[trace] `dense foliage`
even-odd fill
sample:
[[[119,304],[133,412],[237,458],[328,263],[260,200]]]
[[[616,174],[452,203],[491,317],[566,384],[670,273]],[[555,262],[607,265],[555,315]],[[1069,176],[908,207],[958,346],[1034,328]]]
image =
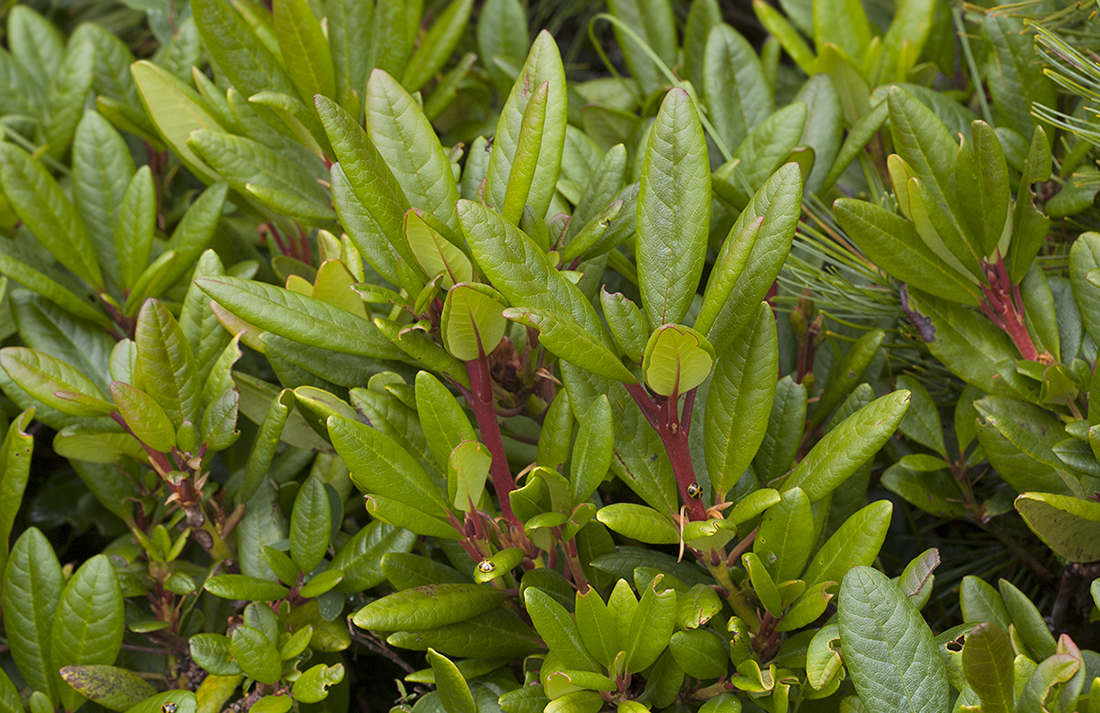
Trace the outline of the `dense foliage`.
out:
[[[1100,69],[1096,7],[1044,0],[997,8],[944,0],[610,1],[606,5],[511,0],[125,0],[121,3],[4,4],[6,48],[0,50],[0,375],[5,435],[0,452],[0,710],[180,713],[395,710],[429,713],[853,712],[1100,712],[1100,381],[1093,379],[1100,335],[1100,170]]]

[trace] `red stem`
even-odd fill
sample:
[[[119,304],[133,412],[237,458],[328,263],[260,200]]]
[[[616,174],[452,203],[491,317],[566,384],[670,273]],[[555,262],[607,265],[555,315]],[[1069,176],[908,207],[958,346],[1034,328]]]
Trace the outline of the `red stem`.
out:
[[[670,460],[682,501],[685,505],[690,519],[694,521],[707,520],[707,513],[700,499],[690,497],[687,489],[697,482],[688,441],[688,428],[680,426],[679,420],[673,417],[679,404],[665,397],[655,402],[640,384],[625,384],[626,388],[661,439]],[[685,423],[689,423],[694,400],[695,391],[691,390],[686,397],[684,411]]]
[[[492,385],[487,357],[482,353],[479,358],[465,362],[471,385],[467,398],[474,412],[483,443],[489,448],[492,458],[490,472],[495,492],[503,515],[514,525],[523,527],[511,510],[509,495],[515,488],[514,482],[507,461],[493,397]]]

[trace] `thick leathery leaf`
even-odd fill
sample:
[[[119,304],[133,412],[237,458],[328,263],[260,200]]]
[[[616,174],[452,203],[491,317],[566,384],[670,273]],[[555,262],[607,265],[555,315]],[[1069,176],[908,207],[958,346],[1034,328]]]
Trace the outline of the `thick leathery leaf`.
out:
[[[290,522],[290,551],[295,562],[302,571],[308,573],[313,571],[324,557],[328,547],[331,527],[330,508],[325,488],[317,478],[311,477],[305,481],[296,496]]]
[[[1036,493],[1023,493],[1015,500],[1015,506],[1029,527],[1056,553],[1072,562],[1089,562],[1100,559],[1100,505],[1092,501],[1053,493]]]
[[[329,46],[321,26],[306,0],[280,0],[272,4],[274,28],[282,55],[293,59],[285,67],[301,98],[309,103],[316,94],[336,99],[342,99],[336,93],[335,72]]]
[[[162,302],[150,300],[145,303],[138,318],[135,339],[137,354],[135,373],[139,387],[163,408],[174,428],[178,429],[187,421],[196,427],[200,423],[201,407],[201,386],[190,347],[185,340],[180,326]]]
[[[778,357],[775,321],[768,305],[763,302],[757,311],[750,335],[719,356],[707,394],[704,425],[707,469],[717,501],[721,502],[738,481],[755,456],[767,430],[776,388]]]
[[[204,45],[221,72],[225,73],[228,80],[243,96],[248,97],[263,91],[272,90],[292,96],[296,94],[295,84],[285,68],[284,64],[260,39],[256,33],[230,3],[225,0],[198,0],[192,7],[194,18]],[[291,61],[303,61],[295,56]]]
[[[705,54],[702,60],[702,84],[694,85],[702,91],[709,111],[709,117],[728,148],[738,147],[747,135],[774,111],[774,99],[759,58],[749,42],[733,28],[725,24],[714,24],[705,39]]]
[[[585,646],[576,622],[564,607],[547,594],[536,588],[527,588],[524,592],[525,606],[533,624],[551,651],[568,669],[595,672],[600,668]]]
[[[452,0],[445,10],[439,14],[406,65],[402,83],[409,92],[417,92],[435,75],[441,70],[463,36],[473,7],[473,0]]]
[[[547,101],[541,141],[526,203],[530,205],[535,215],[545,216],[554,194],[562,159],[567,120],[566,105],[566,80],[561,58],[554,40],[550,33],[544,30],[536,37],[502,110],[493,139],[485,187],[485,199],[488,204],[499,208],[504,205],[506,191],[513,164],[516,160],[524,113],[536,90],[544,83],[548,83]]]
[[[503,311],[503,315],[509,319],[539,330],[540,344],[557,356],[595,374],[626,383],[636,383],[637,379],[607,347],[585,330],[571,317],[545,310],[519,307],[512,307]]]
[[[677,323],[684,317],[698,286],[705,256],[710,207],[710,172],[704,134],[693,102],[685,90],[675,89],[666,95],[649,136],[639,190],[637,236],[636,246],[642,306],[651,324]]]
[[[816,502],[832,491],[875,454],[893,434],[908,408],[909,391],[899,390],[880,398],[864,407],[835,427],[821,439],[783,482],[783,488],[801,487],[812,502]]]
[[[51,634],[50,656],[53,660],[70,664],[113,664],[121,648],[124,628],[124,602],[115,569],[105,555],[97,555],[83,564],[66,584],[54,613]],[[73,688],[60,689],[60,698],[68,709],[74,709],[81,696]]]
[[[946,668],[938,652],[930,629],[908,598],[884,575],[869,567],[861,566],[851,569],[845,576],[840,589],[838,608],[841,644],[845,661],[858,693],[870,711],[910,711],[914,713],[939,713],[947,708],[949,689]]]
[[[848,570],[855,566],[868,565],[874,562],[885,539],[893,505],[887,500],[879,500],[863,508],[848,518],[814,555],[807,568],[803,578],[811,587],[819,583],[834,581],[838,582]]]
[[[386,631],[431,629],[465,621],[494,609],[506,599],[506,593],[487,585],[459,584],[438,584],[403,590],[374,601],[358,611],[353,618],[356,625],[362,628]]]
[[[49,543],[38,529],[32,527],[22,534],[12,548],[5,570],[3,582],[5,629],[11,648],[12,656],[22,676],[34,690],[46,692],[52,700],[58,700],[60,684],[52,653],[51,630],[55,614],[65,583],[60,564]]]
[[[156,691],[149,683],[130,670],[109,665],[82,664],[63,666],[60,671],[61,678],[78,693],[106,708],[116,711],[125,711],[144,700],[155,695]]]
[[[226,276],[201,278],[196,283],[216,301],[246,322],[289,339],[338,352],[385,359],[399,358],[402,353],[380,334],[372,323],[327,303],[274,286],[248,280]]]

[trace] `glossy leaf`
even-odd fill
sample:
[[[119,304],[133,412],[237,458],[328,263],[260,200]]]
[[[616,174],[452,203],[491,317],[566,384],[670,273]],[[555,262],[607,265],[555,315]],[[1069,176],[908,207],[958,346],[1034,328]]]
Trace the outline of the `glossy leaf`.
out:
[[[487,585],[449,584],[438,584],[403,590],[377,600],[360,609],[353,617],[354,623],[362,628],[386,631],[431,629],[468,620],[496,608],[507,597],[504,592]]]
[[[645,154],[638,199],[637,255],[642,306],[651,324],[678,323],[686,313],[702,272],[709,212],[710,173],[703,131],[693,102],[685,91],[676,89],[666,95],[652,129]]]

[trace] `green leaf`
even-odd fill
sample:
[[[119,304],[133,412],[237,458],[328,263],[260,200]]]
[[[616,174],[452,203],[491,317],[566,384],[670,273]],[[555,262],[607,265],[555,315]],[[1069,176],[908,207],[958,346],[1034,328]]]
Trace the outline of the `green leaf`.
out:
[[[113,255],[114,242],[112,238],[127,186],[134,172],[134,163],[124,140],[109,122],[96,112],[87,112],[77,125],[72,150],[72,199],[90,237],[96,253],[102,260],[102,267],[111,281],[119,282],[119,271]],[[123,75],[129,83],[128,61]],[[133,93],[132,82],[129,89]]]
[[[229,638],[221,634],[201,633],[191,637],[189,641],[189,651],[193,660],[212,675],[229,676],[241,674],[241,668],[233,658]]]
[[[117,221],[113,227],[115,251],[118,257],[120,285],[125,289],[131,288],[148,264],[155,230],[156,212],[156,200],[152,175],[148,166],[143,166],[131,179],[126,187],[117,215]]]
[[[164,305],[156,300],[148,300],[138,316],[135,338],[137,353],[135,372],[139,387],[163,408],[174,428],[178,430],[183,423],[199,424],[201,412],[201,388],[192,353],[176,320]]]
[[[1032,659],[1038,661],[1048,658],[1056,653],[1057,644],[1042,616],[1036,607],[1023,592],[1006,580],[1002,579],[998,581],[998,588],[1007,610],[1012,618],[1016,633],[1033,655]]]
[[[203,588],[216,596],[226,599],[248,601],[273,601],[287,596],[289,590],[278,583],[252,576],[244,575],[227,574],[214,576],[206,580]]]
[[[87,97],[93,86],[93,71],[96,47],[86,35],[74,33],[70,38],[60,66],[52,78],[46,94],[41,126],[48,154],[55,158],[62,158],[68,150],[74,136],[75,129],[83,114]]]
[[[1013,215],[1013,236],[1009,245],[1007,261],[1010,266],[1010,277],[1014,283],[1019,283],[1024,277],[1038,252],[1046,241],[1051,220],[1035,204],[1037,196],[1031,184],[1048,181],[1051,175],[1051,157],[1050,144],[1042,127],[1037,126],[1034,131],[1029,152],[1021,178]]]
[[[811,502],[817,502],[831,492],[876,453],[893,434],[907,409],[910,395],[908,391],[899,390],[873,401],[843,421],[822,438],[783,482],[783,487],[787,489],[798,487],[805,491]]]
[[[794,382],[789,375],[778,381],[766,432],[753,461],[753,467],[759,479],[763,482],[770,482],[788,472],[791,468],[802,438],[805,422],[807,402],[806,386]]]
[[[43,166],[26,152],[10,143],[2,143],[0,147],[0,187],[17,215],[55,259],[93,287],[102,287],[103,279],[92,242],[82,221],[71,203],[57,183]]]
[[[220,177],[203,163],[187,144],[192,132],[199,129],[222,131],[218,121],[205,109],[199,96],[188,86],[165,70],[146,60],[141,60],[131,65],[131,72],[146,111],[167,143],[188,169],[196,176],[208,183],[215,183]],[[207,0],[211,4],[221,4],[225,0]]]
[[[564,607],[539,589],[529,588],[524,591],[524,600],[527,611],[536,629],[552,652],[566,668],[581,671],[598,671],[598,665],[586,648],[577,624]]]
[[[838,222],[870,259],[899,280],[941,298],[974,306],[978,304],[980,292],[976,284],[945,262],[922,241],[912,223],[876,205],[862,201],[847,198],[837,200],[834,207]]]
[[[882,574],[866,566],[852,568],[844,577],[838,599],[838,614],[843,655],[857,692],[872,713],[889,711],[940,712],[948,707],[949,688],[945,666],[938,652],[930,629],[908,598]]]
[[[192,7],[194,18],[204,45],[213,62],[239,92],[246,97],[265,91],[271,90],[290,95],[295,95],[295,83],[288,73],[283,62],[273,54],[231,4],[223,0],[197,0]],[[301,62],[306,61],[304,57],[294,56],[294,61]]]
[[[742,330],[755,317],[755,307],[764,299],[775,280],[788,254],[800,214],[802,190],[801,174],[797,164],[790,163],[780,168],[765,182],[739,216],[730,231],[730,236],[740,236],[725,241],[715,263],[718,267],[708,281],[699,318],[694,327],[709,339],[718,354],[727,350]],[[757,232],[752,226],[759,217],[763,219]],[[747,257],[739,257],[745,249],[749,251]]]
[[[793,488],[782,493],[782,502],[772,506],[764,513],[753,544],[753,550],[763,561],[775,581],[780,583],[799,578],[816,542],[813,531],[814,521],[809,501],[800,488]]]
[[[937,407],[924,385],[914,377],[904,373],[898,377],[897,386],[910,391],[911,396],[909,409],[899,425],[899,431],[918,443],[944,456],[947,455],[941,423]]]
[[[1014,672],[1013,665],[1014,653],[1010,639],[995,623],[983,623],[972,629],[967,637],[962,652],[962,663],[967,682],[981,700],[982,710],[991,713],[1011,713],[1015,710],[1014,699]]]
[[[1056,101],[1054,84],[1044,71],[1044,63],[1040,54],[1035,51],[1033,40],[1021,19],[1009,14],[996,14],[981,22],[981,33],[990,52],[986,76],[993,102],[1005,127],[1025,137],[1031,134],[1037,123],[1031,115],[1031,105],[1035,103],[1053,106]]]
[[[129,429],[136,438],[153,450],[169,454],[176,445],[175,429],[164,410],[149,395],[127,383],[117,381],[111,383],[111,396]]]
[[[527,103],[523,116],[502,205],[499,211],[506,221],[518,225],[528,200],[534,175],[538,167],[537,163],[545,126],[549,82],[545,82],[537,87]]]
[[[597,338],[603,334],[597,334],[596,338],[574,319],[564,314],[548,310],[525,307],[511,307],[503,311],[503,317],[539,330],[539,343],[553,354],[599,376],[627,383],[637,383],[637,379],[611,350]]]
[[[444,656],[429,648],[427,657],[435,676],[435,684],[439,692],[441,705],[447,713],[477,713],[477,706],[464,677],[456,665]]]
[[[40,402],[63,413],[80,417],[105,416],[114,410],[94,383],[71,366],[48,355],[21,347],[7,347],[0,351],[0,364],[14,383]]]
[[[635,503],[622,502],[606,505],[597,512],[597,519],[612,530],[630,538],[651,544],[677,544],[680,540],[680,531],[670,517],[650,507]]]
[[[1029,527],[1057,554],[1072,562],[1090,562],[1100,558],[1100,505],[1092,501],[1051,493],[1024,493],[1016,498],[1015,507]]]
[[[386,631],[431,629],[468,620],[497,608],[506,598],[506,593],[487,585],[457,584],[438,584],[403,590],[377,600],[360,609],[353,617],[355,624],[361,628]]]
[[[957,157],[958,147],[943,123],[933,112],[906,90],[898,86],[892,86],[888,93],[890,119],[896,152],[904,161],[929,194],[931,201],[941,207],[948,215],[953,225],[958,206],[952,180]]]
[[[458,194],[455,178],[435,131],[412,96],[393,77],[377,68],[371,75],[366,91],[367,133],[382,158],[389,166],[409,205],[435,217],[446,230],[445,237],[460,245],[458,220],[455,211]]]
[[[195,282],[216,301],[241,319],[260,328],[301,343],[343,353],[384,359],[399,358],[402,353],[380,334],[372,323],[327,303],[274,286],[229,276],[201,278]]]
[[[319,94],[333,99],[342,100],[342,95],[337,95],[332,57],[322,28],[306,0],[280,0],[272,4],[275,33],[283,56],[293,58],[286,68],[302,99],[309,103],[315,95]]]
[[[505,203],[506,191],[519,146],[524,114],[537,88],[548,82],[547,100],[541,140],[526,202],[536,216],[544,216],[547,212],[554,194],[562,159],[567,119],[567,93],[564,69],[558,49],[550,33],[544,30],[536,37],[502,110],[493,139],[485,187],[485,202],[492,206],[502,207]]]
[[[717,503],[723,501],[752,461],[765,437],[775,395],[778,360],[775,320],[767,303],[762,303],[757,309],[751,335],[737,342],[728,350],[719,356],[707,395],[704,417],[706,462]]]
[[[444,273],[441,287],[448,290],[457,283],[474,281],[474,272],[472,263],[461,249],[448,241],[436,230],[424,220],[422,211],[411,209],[405,213],[404,234],[415,261],[429,278]]]
[[[456,510],[466,512],[474,510],[484,495],[486,478],[488,477],[490,466],[493,456],[486,446],[476,441],[464,441],[454,448],[449,463],[449,471],[455,474],[455,483],[453,503]]]
[[[627,672],[634,673],[647,668],[653,664],[668,645],[674,629],[677,597],[675,589],[666,589],[658,594],[657,587],[661,584],[662,576],[657,576],[644,591],[631,618],[629,627],[623,640],[623,650],[626,654],[624,665]]]
[[[780,617],[783,608],[781,596],[773,578],[757,554],[749,552],[742,555],[742,563],[747,573],[753,590],[764,609],[775,617]]]
[[[459,217],[468,243],[476,262],[497,289],[517,308],[524,308],[571,316],[585,333],[608,350],[612,351],[612,344],[593,307],[584,294],[552,265],[545,252],[539,249],[527,235],[501,218],[494,212],[472,201],[461,200],[458,207]]]
[[[124,602],[114,567],[105,555],[97,555],[83,564],[66,584],[54,612],[51,633],[50,656],[53,661],[68,664],[113,664],[121,648],[124,629]],[[60,689],[60,698],[68,710],[74,709],[80,697],[75,689]]]
[[[60,564],[49,543],[37,528],[31,527],[22,534],[13,546],[5,568],[3,583],[5,630],[12,656],[23,678],[33,690],[45,692],[55,701],[59,700],[60,683],[52,654],[51,629],[65,583]]]
[[[1080,235],[1071,245],[1069,259],[1069,275],[1075,300],[1085,329],[1094,342],[1100,337],[1100,288],[1087,281],[1087,273],[1100,266],[1100,233],[1087,232]]]
[[[871,40],[871,28],[864,8],[859,0],[843,0],[839,3],[832,0],[814,0],[812,4],[813,28],[813,38],[815,46],[820,50],[828,43],[834,44],[851,57],[861,61]]]
[[[634,302],[620,293],[609,293],[605,288],[601,288],[600,298],[604,316],[609,326],[614,343],[634,362],[640,364],[643,358],[647,339],[645,335],[651,331],[643,314]]]
[[[65,666],[60,669],[61,678],[79,694],[110,710],[124,711],[157,693],[155,689],[146,681],[130,670],[109,665],[82,664]]]
[[[473,6],[473,0],[453,0],[439,15],[414,52],[405,66],[405,70],[401,84],[410,92],[416,92],[441,70],[464,35]]]
[[[497,292],[490,287],[474,283],[459,283],[449,290],[444,305],[441,318],[441,332],[445,346],[452,355],[463,361],[475,360],[492,352],[504,337],[508,322],[502,314],[504,307],[497,298]]]
[[[681,394],[685,394],[701,385],[711,373],[715,360],[715,352],[709,343],[701,334],[686,326],[675,324],[664,324],[655,330],[648,341],[643,362],[643,371],[647,384],[655,393],[675,399]]]
[[[667,0],[613,0],[607,4],[610,13],[644,43],[644,48],[618,24],[613,25],[617,45],[621,50],[628,69],[644,95],[649,95],[666,83],[665,76],[651,57],[652,52],[667,68],[676,65],[677,41],[674,18],[671,5]]]
[[[697,288],[705,257],[709,219],[710,172],[704,135],[693,101],[683,89],[674,89],[666,95],[649,136],[642,172],[639,193],[636,249],[643,308],[651,324],[676,323],[683,319]]]
[[[1011,202],[1008,168],[1000,142],[993,130],[983,121],[975,120],[972,125],[973,147],[963,136],[963,143],[959,150],[955,170],[955,183],[960,203],[969,207],[959,215],[963,236],[975,257],[982,258],[992,254],[1002,235]]]
[[[728,25],[715,23],[705,38],[705,54],[702,58],[702,83],[695,85],[702,93],[709,111],[709,118],[727,147],[738,147],[747,135],[774,112],[774,99],[764,74],[764,68],[752,46],[739,32]]]
[[[570,462],[570,497],[574,505],[587,501],[606,476],[612,461],[614,445],[614,429],[610,404],[606,396],[601,396],[595,400],[586,413],[579,420],[579,427]]]
[[[10,536],[16,516],[21,507],[23,496],[28,480],[33,449],[33,437],[26,430],[34,415],[34,409],[27,409],[11,421],[0,449],[0,543],[0,573],[8,560]]]
[[[243,624],[233,631],[230,640],[230,649],[234,658],[244,673],[251,678],[261,683],[274,684],[279,678],[281,670],[281,661],[277,648],[260,630]]]
[[[322,663],[314,665],[305,671],[293,684],[292,693],[295,700],[308,704],[317,703],[326,699],[329,693],[327,689],[343,680],[344,676],[344,666],[340,662],[329,667]]]
[[[701,679],[713,679],[723,677],[726,673],[729,661],[726,645],[716,634],[704,629],[687,630],[673,633],[669,643],[669,649],[676,663],[690,676]]]
[[[365,259],[384,277],[393,284],[399,284],[397,265],[398,256],[410,264],[414,262],[403,241],[399,239],[408,202],[385,160],[356,121],[335,102],[322,97],[316,99],[317,110],[339,164],[331,167],[334,203],[339,217]],[[350,200],[341,199],[341,188],[345,184],[348,190]]]
[[[322,484],[316,477],[310,477],[303,483],[295,499],[290,524],[290,551],[295,564],[304,572],[310,573],[321,563],[328,548],[331,527],[328,497]]]
[[[339,97],[347,97],[346,104],[351,107],[356,103],[352,98],[358,99],[366,82],[370,56],[374,43],[371,36],[374,24],[374,4],[356,2],[349,0],[327,0],[323,5],[323,15],[326,19],[328,40],[333,62],[335,86]]]
[[[816,553],[810,561],[803,578],[811,587],[830,581],[839,582],[847,571],[853,567],[873,564],[885,539],[892,512],[892,504],[887,500],[879,500],[863,508],[847,519]]]
[[[619,634],[615,627],[615,622],[600,594],[594,589],[590,588],[586,593],[576,593],[575,606],[575,613],[578,630],[585,649],[600,665],[610,668],[620,649]]]
[[[517,66],[521,65],[529,46],[528,22],[524,6],[517,0],[487,0],[479,14],[476,28],[478,52],[494,82],[505,91],[511,86],[513,79],[493,61],[494,56],[510,60]]]
[[[14,6],[8,18],[7,36],[11,38],[10,45],[12,55],[31,81],[28,88],[40,96],[49,84],[51,77],[59,70],[63,53],[63,39],[61,34],[53,24],[29,6]]]
[[[236,503],[247,503],[260,487],[270,468],[281,436],[284,430],[290,411],[294,404],[293,392],[289,389],[285,389],[272,399],[262,421],[246,464],[244,478],[235,497]]]
[[[878,354],[885,336],[884,331],[872,329],[866,332],[848,348],[842,359],[832,368],[830,380],[820,396],[813,415],[806,426],[812,430],[823,422],[857,387],[863,379],[864,372]]]
[[[298,151],[293,157],[273,151],[258,141],[248,138],[205,129],[197,129],[190,134],[188,147],[242,195],[251,195],[266,206],[305,220],[319,221],[335,219],[336,215],[331,207],[329,194],[318,181],[327,178],[323,163],[311,154]]]
[[[328,419],[328,431],[334,445],[350,469],[352,481],[363,491],[393,499],[436,518],[445,518],[448,512],[447,507],[440,495],[439,490],[415,458],[402,448],[391,438],[361,423],[339,416],[334,416]]]

